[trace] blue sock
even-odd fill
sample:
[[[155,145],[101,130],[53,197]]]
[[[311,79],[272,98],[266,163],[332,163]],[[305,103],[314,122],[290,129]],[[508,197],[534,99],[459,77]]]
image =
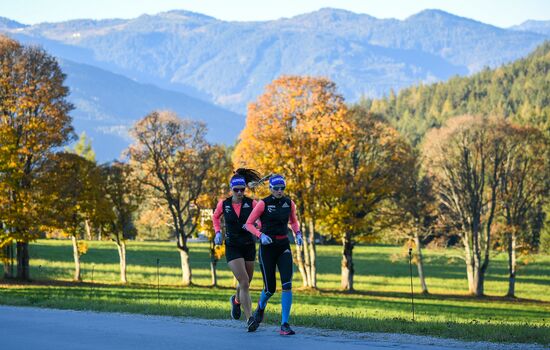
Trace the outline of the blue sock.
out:
[[[259,305],[261,309],[265,309],[267,305],[267,303],[270,297],[271,297],[271,293],[266,293],[265,290],[262,290],[261,297],[260,295]]]
[[[290,313],[292,302],[292,290],[283,290],[282,293],[281,301],[282,307],[282,324],[287,323],[288,323],[290,315]]]

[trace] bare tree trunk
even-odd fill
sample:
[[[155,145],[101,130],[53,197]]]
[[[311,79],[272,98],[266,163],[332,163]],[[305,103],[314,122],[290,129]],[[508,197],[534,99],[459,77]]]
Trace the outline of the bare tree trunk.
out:
[[[307,279],[307,275],[305,271],[304,263],[302,254],[304,248],[302,247],[297,246],[296,249],[296,260],[298,267],[298,269],[301,275],[302,279],[302,285],[303,287],[307,287],[308,283]]]
[[[84,223],[85,223],[85,228],[87,240],[92,240],[92,234],[90,224],[88,219],[86,219]]]
[[[28,242],[17,242],[16,246],[17,254],[17,279],[28,281],[30,280],[29,255]]]
[[[73,279],[78,282],[82,281],[81,276],[80,255],[78,249],[78,242],[76,236],[77,235],[72,235],[71,237],[73,248],[73,255],[75,266],[74,276]]]
[[[483,296],[483,279],[482,274],[480,270],[480,267],[476,265],[474,261],[467,261],[467,272],[468,276],[469,294],[476,296]]]
[[[179,249],[181,261],[182,275],[182,285],[187,286],[191,285],[192,281],[192,274],[190,265],[189,260],[189,249],[188,247],[179,248]]]
[[[304,238],[302,248],[304,259],[304,267],[306,279],[307,284],[306,285],[307,287],[311,287],[311,264],[310,251],[309,247],[310,243],[305,239]],[[308,228],[306,228],[305,232],[306,238],[308,234]],[[303,222],[302,221],[301,225],[302,229],[305,226]]]
[[[217,261],[216,261],[213,259],[212,259],[210,264],[211,270],[211,286],[217,286],[217,270],[216,272],[217,265]]]
[[[211,286],[217,286],[217,260],[215,254],[215,246],[213,242],[211,242],[210,245],[210,258],[211,278]]]
[[[509,280],[509,286],[507,294],[508,297],[515,297],[515,286],[516,264],[516,250],[517,238],[514,230],[509,234],[508,250]]]
[[[474,266],[472,261],[471,260],[467,260],[466,262],[466,266],[468,283],[468,291],[470,295],[474,295],[475,293],[476,288],[474,278]]]
[[[304,242],[304,245],[300,246],[296,245],[296,259],[298,267],[298,269],[301,275],[302,279],[302,286],[304,287],[308,287],[309,285],[309,275],[307,269],[307,267],[305,261],[305,250],[306,250],[305,246],[306,242]],[[300,226],[303,227],[303,222],[300,222]]]
[[[480,268],[477,269],[476,287],[476,291],[475,295],[478,297],[480,297],[484,295],[484,279],[485,275],[483,270]]]
[[[4,248],[3,262],[4,278],[12,278],[14,277],[13,272],[13,261],[14,253],[13,246],[12,242],[9,242]]]
[[[307,284],[307,287],[311,287],[311,263],[309,246],[310,244],[304,240],[302,247],[305,262],[304,267]]]
[[[119,255],[120,275],[120,279],[122,283],[127,283],[127,279],[126,256],[126,245],[124,241],[124,240],[117,242],[117,244]]]
[[[341,269],[341,286],[343,290],[353,291],[354,286],[353,288],[354,269],[352,253],[353,249],[353,244],[351,241],[351,233],[346,232],[343,238],[343,249]]]
[[[469,288],[469,294],[476,296],[483,296],[484,288],[484,275],[480,267],[475,264],[476,263],[471,261],[467,263],[467,268]]]
[[[469,288],[469,293],[475,296],[483,296],[484,290],[484,274],[481,267],[476,259],[472,259],[466,262],[467,268]]]
[[[10,274],[9,263],[9,245],[6,245],[3,249],[2,255],[2,259],[4,274],[4,278],[11,278]]]
[[[428,289],[425,281],[425,277],[423,269],[423,262],[422,249],[418,231],[415,231],[414,237],[414,241],[416,246],[417,252],[417,257],[416,261],[418,272],[419,277],[423,294],[429,294]]]
[[[310,266],[310,287],[317,288],[316,263],[316,254],[315,231],[315,225],[313,220],[309,220],[309,234]],[[305,241],[309,240],[306,237]]]

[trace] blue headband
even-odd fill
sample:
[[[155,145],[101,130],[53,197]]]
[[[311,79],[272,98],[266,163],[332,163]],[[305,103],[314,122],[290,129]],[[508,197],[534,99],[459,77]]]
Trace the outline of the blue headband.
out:
[[[236,175],[232,177],[230,181],[230,187],[232,188],[238,186],[246,186],[246,183],[245,178],[239,175]]]
[[[270,187],[279,186],[286,186],[286,183],[284,179],[285,178],[280,175],[278,175],[271,177],[269,180],[269,185]]]

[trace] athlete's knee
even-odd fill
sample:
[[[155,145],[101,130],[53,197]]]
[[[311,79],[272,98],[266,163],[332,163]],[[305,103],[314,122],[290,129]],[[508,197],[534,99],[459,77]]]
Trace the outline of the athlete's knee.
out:
[[[249,289],[250,285],[250,281],[247,275],[246,277],[240,278],[238,280],[239,288],[244,289]]]
[[[266,293],[267,295],[268,293],[270,297],[272,295],[275,294],[276,290],[276,285],[274,284],[269,284],[269,285],[265,287]]]
[[[282,286],[282,290],[284,291],[288,291],[292,290],[292,281],[288,281],[290,282],[283,283]]]

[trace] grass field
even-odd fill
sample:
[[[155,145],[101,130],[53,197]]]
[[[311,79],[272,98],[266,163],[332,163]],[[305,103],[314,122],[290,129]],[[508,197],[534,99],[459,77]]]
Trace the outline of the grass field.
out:
[[[487,297],[477,299],[467,296],[467,285],[463,262],[449,258],[461,252],[446,250],[427,250],[425,268],[430,296],[415,295],[416,322],[411,321],[410,280],[408,262],[400,247],[376,246],[357,246],[353,252],[356,266],[355,293],[344,293],[339,290],[340,272],[340,246],[319,246],[318,251],[318,291],[296,289],[291,320],[297,326],[309,326],[370,332],[396,332],[473,340],[550,344],[550,256],[537,255],[532,258],[530,263],[520,268],[517,279],[517,299],[501,298],[507,291],[506,257],[500,254],[492,259],[485,285]],[[179,255],[173,243],[145,242],[130,242],[128,246],[128,285],[118,284],[118,257],[115,245],[109,242],[89,242],[89,252],[82,257],[83,283],[71,283],[73,268],[71,241],[42,240],[31,244],[31,276],[34,282],[27,285],[0,279],[0,304],[139,313],[210,318],[229,318],[228,298],[232,293],[233,278],[224,260],[218,264],[219,287],[211,289],[208,250],[207,244],[191,243],[191,259],[194,287],[180,287]],[[271,299],[266,312],[267,322],[276,323],[280,317],[279,292]],[[261,275],[257,267],[252,289],[253,304],[257,299],[262,285]],[[160,300],[157,295],[157,259],[160,259]],[[301,277],[296,270],[294,286],[301,286]],[[415,277],[414,286],[416,291],[421,290]]]

